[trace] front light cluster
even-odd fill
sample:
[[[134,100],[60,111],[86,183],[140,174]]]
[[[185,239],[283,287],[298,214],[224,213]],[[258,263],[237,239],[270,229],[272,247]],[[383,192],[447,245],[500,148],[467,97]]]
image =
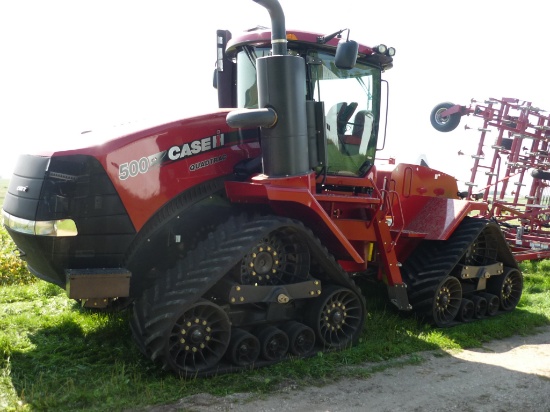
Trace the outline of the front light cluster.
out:
[[[388,48],[386,45],[382,44],[379,45],[374,47],[373,50],[378,53],[380,54],[384,54],[390,57],[392,57],[394,56],[396,51],[395,48],[391,47]]]
[[[2,210],[2,225],[14,231],[33,235],[44,236],[53,236],[57,237],[68,236],[76,236],[78,232],[75,222],[71,219],[65,219],[46,221],[35,221],[16,217]]]

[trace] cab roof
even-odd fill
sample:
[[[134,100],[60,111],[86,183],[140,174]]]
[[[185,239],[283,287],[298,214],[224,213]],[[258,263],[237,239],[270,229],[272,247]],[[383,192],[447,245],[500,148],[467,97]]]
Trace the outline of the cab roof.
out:
[[[239,48],[244,46],[263,47],[271,47],[271,30],[263,27],[256,27],[233,37],[227,42],[226,53],[230,58],[234,56]],[[286,35],[288,43],[288,48],[293,48],[293,43],[296,46],[307,46],[334,53],[341,38],[337,37],[331,39],[325,43],[322,41],[326,34],[296,30],[287,30]],[[358,54],[358,59],[379,65],[384,71],[392,67],[393,58],[384,54],[377,52],[377,46],[373,47],[368,46],[359,43]]]

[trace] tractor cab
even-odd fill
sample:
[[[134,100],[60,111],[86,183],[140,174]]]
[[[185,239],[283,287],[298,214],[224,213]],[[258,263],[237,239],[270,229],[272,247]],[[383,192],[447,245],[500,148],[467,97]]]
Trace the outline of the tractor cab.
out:
[[[286,54],[301,57],[305,65],[305,83],[303,88],[307,103],[317,107],[316,126],[316,145],[319,149],[316,161],[310,162],[312,167],[325,173],[362,177],[375,160],[381,112],[381,71],[391,68],[394,49],[387,49],[384,45],[371,48],[352,42],[343,40],[336,35],[324,36],[319,34],[297,31],[287,31],[288,49]],[[220,107],[228,106],[246,109],[259,109],[256,60],[271,55],[270,30],[256,29],[233,39],[228,31],[218,31],[218,59],[215,77]],[[337,61],[337,49],[352,43],[356,44],[353,63],[342,63]],[[313,126],[308,118],[308,129]]]

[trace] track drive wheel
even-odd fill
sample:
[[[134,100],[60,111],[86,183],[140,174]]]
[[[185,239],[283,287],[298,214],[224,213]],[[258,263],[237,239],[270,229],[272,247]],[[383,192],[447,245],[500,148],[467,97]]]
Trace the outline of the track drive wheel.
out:
[[[296,283],[307,279],[309,272],[309,266],[310,260],[308,248],[295,232],[287,227],[273,232],[261,240],[243,257],[239,270],[239,280],[242,284],[249,285],[276,285],[288,283]]]
[[[164,360],[169,367],[183,375],[193,375],[210,369],[216,366],[225,353],[230,342],[231,328],[228,316],[220,307],[209,301],[201,299],[177,316],[170,332],[166,337],[165,349],[163,354]]]
[[[362,300],[356,293],[349,289],[335,285],[330,285],[324,289],[320,296],[314,300],[312,304],[306,310],[305,318],[306,323],[314,330],[319,344],[327,348],[340,349],[357,343],[364,325],[365,315],[365,308]]]
[[[516,307],[520,300],[522,294],[523,284],[523,278],[521,273],[515,268],[506,268],[504,273],[502,275],[491,277],[488,282],[487,289],[488,292],[496,295],[500,301],[500,308],[504,311],[511,311]]]
[[[460,309],[462,298],[462,288],[459,280],[452,276],[446,276],[439,284],[436,288],[432,308],[432,317],[434,324],[440,327],[448,326],[456,317]]]

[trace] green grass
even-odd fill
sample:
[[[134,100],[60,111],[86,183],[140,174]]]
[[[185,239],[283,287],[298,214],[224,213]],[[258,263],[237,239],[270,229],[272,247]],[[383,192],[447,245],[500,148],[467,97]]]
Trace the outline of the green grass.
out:
[[[525,291],[517,310],[500,316],[446,329],[434,329],[418,322],[412,316],[402,316],[387,304],[384,289],[377,286],[370,287],[367,292],[369,311],[366,328],[359,345],[342,352],[318,355],[306,360],[291,360],[268,368],[231,375],[185,381],[161,371],[141,355],[132,342],[125,313],[114,314],[91,312],[82,309],[74,302],[67,299],[63,290],[41,281],[31,285],[0,287],[0,380],[0,410],[113,411],[172,402],[192,394],[203,393],[222,395],[239,392],[264,394],[284,386],[318,385],[344,377],[364,377],[378,370],[421,361],[420,351],[439,349],[453,349],[477,347],[488,341],[514,335],[535,333],[536,327],[550,324],[550,277],[545,274],[550,267],[550,261],[523,264],[525,275]],[[369,367],[359,366],[369,361]]]
[[[2,205],[4,201],[5,195],[7,191],[9,180],[5,179],[0,179],[0,205]]]

